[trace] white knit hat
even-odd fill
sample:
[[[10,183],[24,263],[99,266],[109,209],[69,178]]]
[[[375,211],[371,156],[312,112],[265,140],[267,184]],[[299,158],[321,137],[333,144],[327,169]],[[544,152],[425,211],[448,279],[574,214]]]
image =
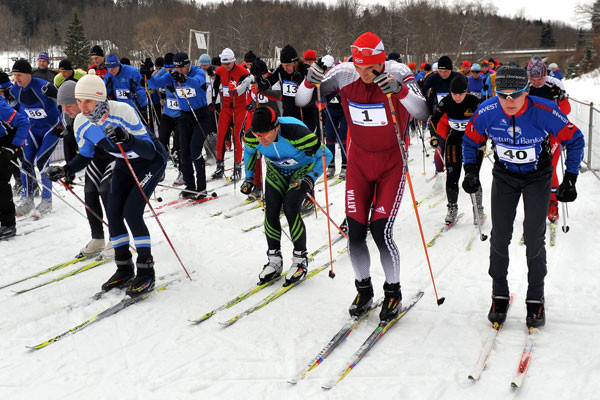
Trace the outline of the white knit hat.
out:
[[[229,48],[225,48],[220,55],[221,64],[222,63],[226,63],[235,62],[236,59],[233,51]]]
[[[75,98],[84,99],[89,99],[99,101],[106,101],[106,87],[103,81],[100,77],[95,75],[95,70],[90,70],[87,75],[84,75],[77,83],[75,89]]]
[[[327,55],[322,58],[323,65],[324,64],[327,68],[331,68],[334,65],[335,61],[332,55]]]

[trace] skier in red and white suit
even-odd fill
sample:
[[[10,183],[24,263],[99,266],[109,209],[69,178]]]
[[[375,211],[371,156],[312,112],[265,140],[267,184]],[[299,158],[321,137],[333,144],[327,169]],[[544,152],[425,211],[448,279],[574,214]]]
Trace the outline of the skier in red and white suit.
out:
[[[348,225],[348,247],[355,274],[355,283],[358,293],[350,309],[351,316],[359,315],[366,311],[372,302],[373,292],[370,275],[370,257],[366,241],[368,225],[379,251],[386,279],[384,286],[385,298],[380,317],[382,321],[394,318],[401,307],[400,272],[399,252],[393,238],[393,223],[400,205],[405,183],[404,166],[386,93],[391,94],[391,99],[397,114],[400,132],[405,132],[409,118],[409,114],[420,120],[426,121],[429,114],[426,102],[410,69],[406,65],[395,61],[387,62],[383,44],[377,35],[367,32],[360,36],[352,47],[352,62],[346,62],[335,66],[324,75],[321,66],[317,63],[312,65],[304,82],[300,85],[296,98],[296,106],[303,107],[315,98],[314,93],[315,84],[320,84],[322,98],[334,92],[339,93],[350,131],[346,185],[346,213]]]

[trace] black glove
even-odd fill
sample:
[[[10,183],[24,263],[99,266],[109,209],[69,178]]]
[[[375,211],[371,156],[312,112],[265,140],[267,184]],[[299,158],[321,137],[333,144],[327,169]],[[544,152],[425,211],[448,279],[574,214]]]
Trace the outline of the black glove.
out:
[[[63,128],[62,125],[58,125],[52,132],[53,135],[59,138],[63,138],[66,133]]]
[[[45,172],[45,176],[49,179],[54,182],[58,181],[59,179],[63,179],[68,176],[68,172],[65,166],[50,166]]]
[[[240,188],[241,193],[245,195],[250,195],[255,186],[253,178],[246,178],[243,182]]]
[[[373,80],[373,82],[379,85],[381,89],[386,95],[389,94],[399,93],[402,89],[403,84],[397,80],[395,78],[392,74],[387,73],[383,73],[376,76]]]
[[[151,79],[152,75],[152,72],[150,68],[144,64],[141,64],[139,71],[141,75],[146,77],[147,79]]]
[[[316,85],[320,85],[324,76],[324,70],[325,70],[319,63],[315,62],[310,67],[307,74],[306,80],[310,83]]]
[[[557,200],[561,202],[570,202],[574,201],[577,197],[577,193],[575,185],[577,180],[577,175],[570,172],[565,172],[564,177],[562,182],[559,186],[556,196]]]
[[[431,147],[435,148],[438,147],[439,143],[437,136],[432,136],[429,141],[431,146]]]
[[[310,176],[306,175],[304,177],[295,182],[291,183],[289,188],[292,189],[299,190],[306,193],[312,193],[314,186],[314,181]]]
[[[555,85],[554,85],[551,90],[551,94],[554,100],[559,101],[563,100],[565,97],[565,93],[559,86]]]
[[[115,144],[128,142],[127,141],[131,138],[128,132],[124,130],[120,127],[117,127],[110,125],[104,130],[105,135]]]
[[[475,164],[465,164],[464,168],[465,172],[465,176],[462,185],[463,189],[469,194],[476,193],[481,187]]]
[[[187,80],[187,76],[184,74],[182,74],[175,70],[171,70],[170,73],[174,81],[181,83],[185,83]]]
[[[486,91],[487,92],[489,88],[490,87],[486,84],[484,84],[483,87],[484,91]]]

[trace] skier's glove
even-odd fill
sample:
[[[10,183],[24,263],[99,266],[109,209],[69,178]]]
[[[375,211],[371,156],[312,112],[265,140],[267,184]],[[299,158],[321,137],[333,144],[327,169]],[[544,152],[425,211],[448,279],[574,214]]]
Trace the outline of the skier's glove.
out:
[[[562,101],[565,97],[565,93],[559,86],[555,85],[554,85],[551,90],[551,92],[552,98],[556,101]]]
[[[308,71],[306,79],[308,83],[315,85],[320,85],[322,82],[324,75],[324,68],[321,66],[316,62],[310,66],[310,67]]]
[[[240,188],[241,193],[243,193],[245,195],[250,195],[255,186],[253,180],[253,178],[246,178],[243,182]]]
[[[399,93],[402,89],[402,83],[396,80],[392,74],[387,73],[383,73],[378,75],[374,78],[373,82],[379,85],[381,89],[386,95],[391,94]]]
[[[110,125],[104,130],[105,135],[115,144],[128,142],[127,141],[131,138],[128,132],[124,130],[120,127],[117,127]]]
[[[314,186],[314,181],[310,176],[306,175],[304,177],[290,184],[289,189],[292,189],[299,190],[305,193],[312,193]]]
[[[481,187],[479,178],[477,172],[477,167],[473,164],[465,164],[464,168],[465,172],[465,176],[462,185],[463,189],[469,194],[476,193]]]
[[[569,172],[565,172],[564,176],[563,181],[559,186],[556,196],[557,200],[561,202],[570,202],[574,201],[577,197],[577,193],[575,185],[577,180],[577,175],[573,173]]]
[[[63,138],[66,132],[65,132],[63,127],[61,126],[63,125],[58,125],[52,132],[53,135],[59,138]]]
[[[434,148],[438,147],[439,143],[437,136],[432,136],[429,142],[432,148]]]
[[[171,70],[173,71],[170,71],[171,76],[175,82],[184,83],[187,81],[187,76],[184,74],[182,74],[175,70]]]
[[[46,177],[52,181],[55,182],[68,176],[68,172],[65,166],[50,166],[45,172]]]

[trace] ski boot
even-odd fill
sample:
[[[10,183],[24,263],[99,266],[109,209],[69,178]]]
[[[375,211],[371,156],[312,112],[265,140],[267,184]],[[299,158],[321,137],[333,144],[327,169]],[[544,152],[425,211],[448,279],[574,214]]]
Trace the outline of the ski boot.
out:
[[[178,174],[177,178],[174,180],[173,185],[174,186],[181,186],[185,184],[183,177],[183,175],[181,171],[179,171]]]
[[[488,319],[496,328],[503,323],[506,319],[507,314],[509,305],[510,298],[507,296],[500,296],[492,295],[492,303],[488,315]]]
[[[326,172],[327,178],[332,178],[335,174],[335,172],[336,168],[334,163],[331,163],[328,167]]]
[[[545,309],[544,299],[539,300],[526,299],[527,314],[526,319],[526,324],[528,328],[539,328],[544,326],[546,321],[545,314]]]
[[[380,322],[388,322],[396,318],[401,308],[402,296],[400,287],[400,283],[396,283],[390,284],[385,282],[383,286],[384,292],[384,299],[380,313]]]
[[[114,254],[114,249],[111,241],[109,241],[106,246],[99,254],[98,258],[103,259],[114,259],[115,255]]]
[[[105,249],[105,243],[104,239],[96,239],[92,238],[86,245],[85,247],[81,249],[79,254],[77,258],[87,256],[89,256],[100,253],[101,251]]]
[[[195,187],[186,186],[184,190],[180,192],[179,197],[183,199],[190,199],[194,197],[196,193],[195,188]]]
[[[23,192],[23,187],[21,183],[20,182],[16,182],[13,186],[13,196],[20,196]]]
[[[559,218],[558,206],[558,202],[556,201],[551,200],[550,203],[548,210],[548,219],[551,223],[555,223]]]
[[[216,165],[217,165],[215,172],[212,174],[211,179],[215,180],[216,179],[222,179],[224,175],[224,161],[217,161]]]
[[[11,225],[13,226],[0,226],[0,240],[3,240],[16,236],[16,225]]]
[[[132,259],[128,258],[127,260],[120,260],[115,262],[117,266],[117,270],[102,286],[102,291],[108,291],[114,288],[124,288],[128,286],[130,282],[134,277],[134,268]]]
[[[17,216],[29,214],[27,213],[31,212],[34,208],[34,203],[33,198],[32,196],[28,196],[26,197],[22,197],[22,199],[18,206],[16,208],[15,212]]]
[[[306,250],[301,251],[293,250],[292,264],[286,276],[286,280],[283,286],[288,286],[295,283],[305,279],[307,273],[308,263],[308,254]]]
[[[153,290],[155,286],[155,279],[154,262],[152,257],[145,262],[137,262],[137,273],[135,277],[131,282],[126,292],[130,297],[135,297]]]
[[[263,195],[263,191],[262,186],[258,185],[254,187],[250,195],[248,196],[248,200],[254,201],[254,200],[258,199],[262,199]]]
[[[344,164],[342,164],[341,169],[339,175],[339,179],[341,179],[345,180],[346,178],[346,165]]]
[[[233,173],[231,179],[232,181],[237,182],[237,181],[241,180],[242,174],[242,168],[243,164],[241,163],[235,163],[234,166]]]
[[[448,211],[445,219],[445,223],[447,227],[449,227],[455,224],[457,220],[458,214],[458,208],[457,203],[448,203],[447,205]]]
[[[268,259],[268,263],[264,265],[262,270],[259,275],[259,279],[258,286],[278,278],[280,276],[283,268],[283,260],[281,252],[278,248],[275,250],[268,250],[267,253]]]
[[[358,292],[353,302],[349,309],[350,317],[357,318],[364,314],[370,307],[372,305],[374,293],[370,277],[359,281],[355,280],[355,286]]]
[[[201,200],[207,197],[208,195],[207,190],[206,189],[197,192],[190,197],[191,199],[196,201]]]
[[[36,208],[36,212],[42,215],[50,213],[52,209],[52,199],[50,198],[42,198],[41,202],[39,204]]]
[[[306,214],[311,212],[314,211],[315,206],[311,199],[308,196],[308,194],[302,203],[300,209],[300,213],[302,214]],[[313,195],[314,197],[314,192]]]

